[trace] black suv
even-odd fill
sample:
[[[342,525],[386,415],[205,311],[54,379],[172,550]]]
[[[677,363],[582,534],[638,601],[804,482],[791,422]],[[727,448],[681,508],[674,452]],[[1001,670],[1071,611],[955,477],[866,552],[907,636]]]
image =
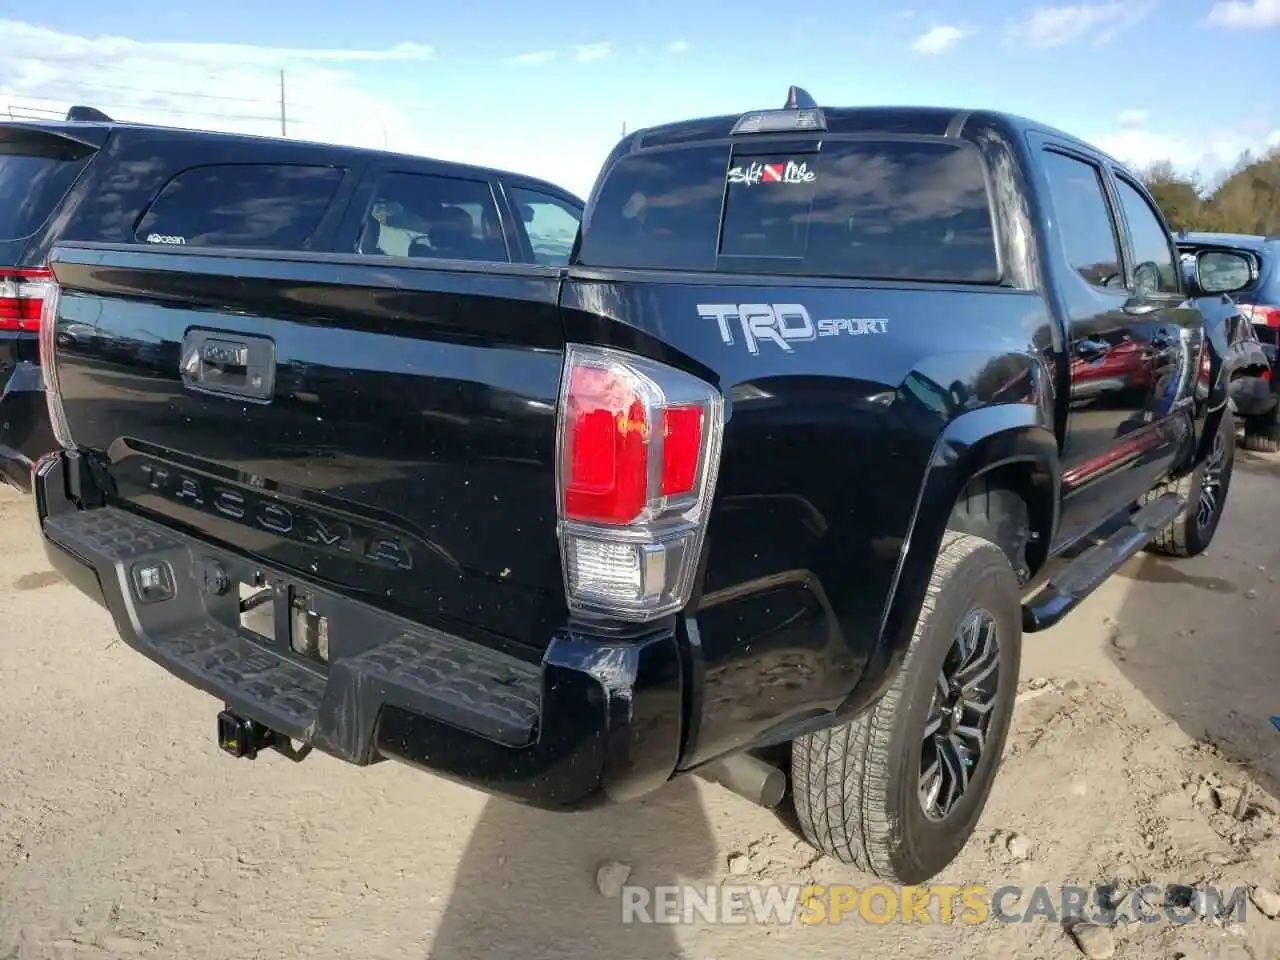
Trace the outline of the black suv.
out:
[[[550,183],[514,173],[386,152],[271,138],[120,123],[76,107],[65,121],[0,122],[0,478],[28,490],[32,461],[57,446],[49,426],[36,345],[42,307],[50,277],[46,262],[55,242],[82,241],[366,254],[380,256],[566,265],[583,210],[583,200]],[[58,334],[87,350],[120,348],[116,339],[99,337],[93,323],[78,323]],[[144,361],[148,351],[147,332],[140,330],[132,345]]]

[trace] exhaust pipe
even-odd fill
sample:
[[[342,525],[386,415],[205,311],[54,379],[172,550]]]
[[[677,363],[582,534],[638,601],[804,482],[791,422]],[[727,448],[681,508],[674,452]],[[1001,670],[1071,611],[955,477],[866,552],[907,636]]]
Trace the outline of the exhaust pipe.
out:
[[[732,792],[760,806],[772,809],[780,804],[786,791],[786,775],[782,770],[751,754],[739,753],[700,766],[693,772],[704,779],[718,784]]]

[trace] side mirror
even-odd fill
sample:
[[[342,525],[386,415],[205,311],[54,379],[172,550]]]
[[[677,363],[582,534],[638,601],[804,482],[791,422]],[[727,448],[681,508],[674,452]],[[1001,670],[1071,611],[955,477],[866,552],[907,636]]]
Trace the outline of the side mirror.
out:
[[[1162,279],[1160,266],[1153,262],[1144,262],[1137,265],[1134,272],[1136,290],[1140,294],[1149,296],[1155,294],[1161,289]]]
[[[1235,293],[1249,286],[1258,279],[1257,262],[1250,256],[1242,252],[1225,250],[1202,250],[1197,254],[1195,262],[1195,284],[1204,294],[1215,295]]]

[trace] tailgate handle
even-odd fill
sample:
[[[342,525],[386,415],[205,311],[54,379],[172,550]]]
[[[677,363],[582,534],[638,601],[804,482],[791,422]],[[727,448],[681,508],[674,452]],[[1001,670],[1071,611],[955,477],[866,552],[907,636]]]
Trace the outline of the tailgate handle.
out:
[[[237,369],[242,372],[247,370],[249,363],[249,351],[247,345],[220,340],[207,339],[200,346],[200,358],[202,366],[212,366],[226,370]]]
[[[181,373],[184,384],[188,389],[209,394],[269,402],[273,394],[276,362],[274,342],[268,338],[236,333],[195,329],[188,332],[183,342]]]

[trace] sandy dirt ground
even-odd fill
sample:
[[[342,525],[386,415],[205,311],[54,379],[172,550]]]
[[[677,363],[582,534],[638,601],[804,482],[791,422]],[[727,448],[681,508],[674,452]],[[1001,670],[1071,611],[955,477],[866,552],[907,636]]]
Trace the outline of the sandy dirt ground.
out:
[[[953,924],[873,924],[855,916],[842,923],[622,925],[619,900],[602,897],[596,875],[602,862],[626,863],[632,884],[871,883],[852,869],[814,857],[778,817],[702,781],[676,782],[641,804],[572,817],[527,810],[389,763],[362,771],[316,755],[299,766],[271,753],[250,764],[220,755],[212,739],[217,702],[181,684],[118,642],[106,615],[49,571],[36,543],[27,500],[0,493],[0,958],[414,958],[689,958],[1045,958],[1082,956],[1082,949],[1061,922]],[[1003,769],[977,836],[939,882],[1032,887],[1165,884],[1257,885],[1255,900],[1280,887],[1280,735],[1268,718],[1280,712],[1280,523],[1280,462],[1241,452],[1225,523],[1208,555],[1181,564],[1141,556],[1066,623],[1025,641],[1021,698]],[[1250,901],[1244,923],[1174,911],[1193,922],[1115,922],[1092,953],[1129,958],[1280,958],[1280,925]]]

